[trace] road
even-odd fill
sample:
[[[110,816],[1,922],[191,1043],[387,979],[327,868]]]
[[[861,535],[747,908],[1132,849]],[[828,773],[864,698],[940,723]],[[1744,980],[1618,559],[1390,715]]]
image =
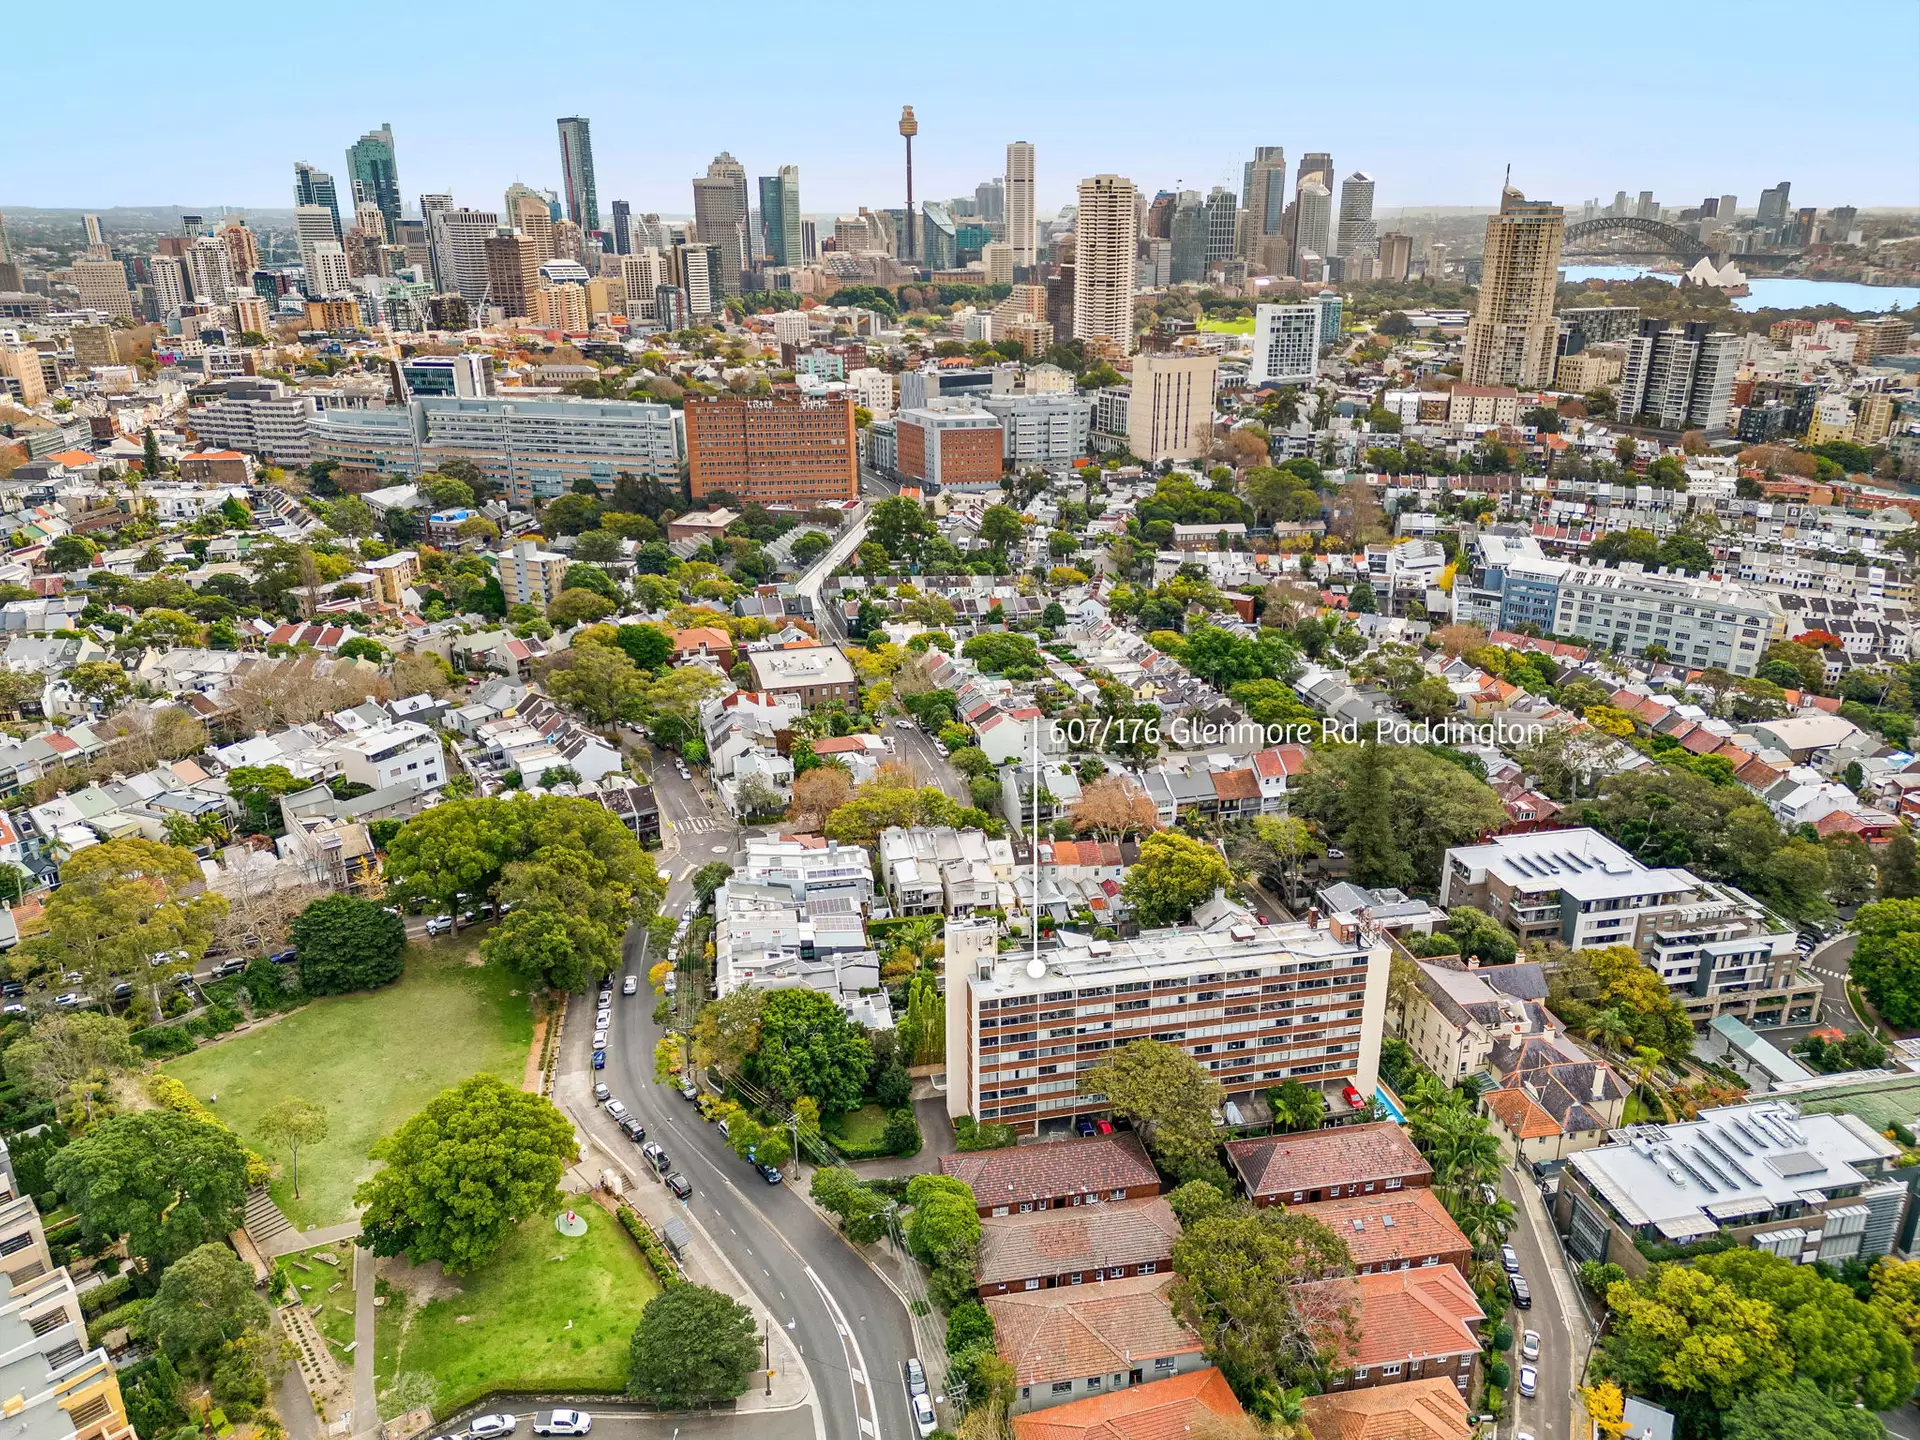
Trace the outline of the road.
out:
[[[901,730],[889,723],[886,733],[894,744],[896,757],[907,764],[922,785],[935,785],[963,805],[972,805],[970,788],[966,778],[939,754],[930,738],[916,726],[910,730]]]
[[[1585,1363],[1590,1331],[1574,1282],[1566,1266],[1537,1187],[1525,1173],[1507,1172],[1502,1181],[1503,1194],[1514,1205],[1517,1220],[1509,1240],[1519,1256],[1522,1276],[1528,1281],[1533,1303],[1531,1310],[1510,1309],[1507,1318],[1514,1330],[1514,1346],[1506,1357],[1513,1373],[1508,1412],[1514,1430],[1531,1434],[1537,1440],[1576,1440],[1572,1430],[1573,1396],[1577,1368]],[[1523,1332],[1530,1329],[1540,1335],[1539,1379],[1535,1398],[1521,1398],[1518,1387]],[[1503,1422],[1501,1435],[1512,1434]]]
[[[654,1046],[662,1032],[652,1021],[653,1000],[643,985],[640,996],[616,998],[607,1067],[600,1078],[635,1112],[695,1190],[686,1204],[758,1295],[768,1316],[791,1333],[808,1366],[827,1436],[906,1440],[915,1434],[902,1382],[904,1361],[913,1353],[910,1321],[898,1297],[788,1185],[769,1187],[679,1095],[653,1082]],[[710,831],[712,844],[683,844],[668,864],[672,879],[664,909],[676,915],[692,896],[689,875],[708,860],[734,858],[739,832],[730,826]],[[636,928],[627,939],[625,971],[645,976],[647,936]],[[587,1061],[588,1027],[573,1027],[565,1062],[584,1071]],[[640,1184],[658,1184],[643,1163],[635,1165]],[[675,773],[668,785],[683,786]]]
[[[816,1427],[806,1409],[766,1412],[658,1415],[628,1410],[609,1410],[596,1405],[590,1412],[593,1419],[593,1435],[628,1440],[816,1440]],[[451,1434],[458,1434],[479,1407],[442,1423]],[[516,1433],[530,1437],[533,1409],[515,1412],[520,1425]]]

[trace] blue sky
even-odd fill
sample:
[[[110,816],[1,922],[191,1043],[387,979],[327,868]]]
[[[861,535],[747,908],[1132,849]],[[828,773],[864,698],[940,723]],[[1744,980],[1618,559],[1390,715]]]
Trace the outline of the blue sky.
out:
[[[1520,189],[1564,203],[1651,188],[1663,204],[1733,191],[1750,208],[1762,187],[1788,177],[1796,204],[1920,205],[1920,8],[1910,0],[1835,0],[1814,9],[1793,0],[1622,0],[1601,9],[1516,0],[1225,7],[1167,3],[696,5],[371,4],[361,0],[195,21],[112,0],[84,23],[115,38],[76,55],[73,11],[26,6],[9,21],[9,114],[27,118],[0,159],[0,207],[171,204],[287,207],[296,158],[342,173],[344,147],[364,130],[392,121],[408,211],[422,191],[450,190],[457,202],[496,209],[509,181],[559,188],[555,117],[579,112],[593,121],[599,197],[671,214],[691,209],[689,181],[719,149],[731,150],[753,176],[797,163],[808,214],[901,204],[900,104],[917,108],[916,198],[947,198],[1002,170],[1007,140],[1034,141],[1042,211],[1070,200],[1078,177],[1108,170],[1147,189],[1238,184],[1253,144],[1330,151],[1342,176],[1359,167],[1376,176],[1378,207],[1492,204],[1508,161]]]

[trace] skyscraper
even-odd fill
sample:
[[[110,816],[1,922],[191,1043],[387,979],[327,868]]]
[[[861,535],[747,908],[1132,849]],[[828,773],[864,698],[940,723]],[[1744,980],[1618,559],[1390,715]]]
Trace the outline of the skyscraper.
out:
[[[339,241],[344,237],[334,179],[331,175],[320,171],[306,162],[295,162],[295,206],[320,206],[325,208],[331,216],[332,239]]]
[[[296,206],[294,212],[294,234],[303,265],[311,269],[313,264],[312,255],[315,246],[324,242],[339,243],[339,237],[335,232],[335,220],[325,205],[309,203]]]
[[[1007,189],[1004,177],[996,177],[977,186],[975,192],[975,201],[980,218],[992,225],[1004,226],[1007,220],[1007,207],[1006,203]]]
[[[615,200],[612,205],[612,225],[613,253],[617,255],[631,254],[634,248],[632,238],[631,211],[629,202],[622,200]]]
[[[1332,196],[1328,187],[1310,174],[1300,185],[1295,199],[1295,239],[1292,271],[1298,278],[1309,278],[1304,272],[1304,264],[1310,256],[1324,260],[1330,253],[1332,242]]]
[[[1130,179],[1103,173],[1079,182],[1075,242],[1074,306],[1072,332],[1075,338],[1109,347],[1117,356],[1131,353],[1134,346],[1133,302],[1136,285],[1139,218],[1137,189]]]
[[[1783,180],[1775,186],[1762,191],[1758,204],[1757,219],[1762,226],[1779,226],[1784,224],[1788,218],[1790,203],[1790,182]]]
[[[1642,319],[1638,335],[1628,339],[1623,369],[1616,391],[1620,416],[1635,422],[1667,430],[1700,429],[1712,434],[1725,432],[1740,341],[1735,334],[1714,331],[1709,322],[1688,322],[1676,330],[1668,330],[1666,320]]]
[[[748,210],[745,169],[724,150],[710,162],[706,176],[693,179],[695,228],[698,241],[718,249],[717,273],[710,274],[710,283],[718,297],[741,294],[741,277],[748,260],[747,233]],[[692,304],[691,287],[682,282]],[[695,308],[695,314],[712,313]]]
[[[442,292],[457,290],[468,302],[477,304],[487,295],[489,272],[486,240],[498,231],[499,216],[494,213],[463,209],[435,209],[428,218],[435,286]]]
[[[539,287],[539,259],[532,241],[523,235],[494,234],[484,240],[491,303],[498,305],[509,318],[529,317],[532,312],[532,298]]]
[[[1223,187],[1214,186],[1206,203],[1206,234],[1205,257],[1208,265],[1233,258],[1236,248],[1239,212],[1238,201],[1233,192]]]
[[[1412,255],[1412,236],[1396,232],[1387,232],[1379,237],[1378,278],[1385,281],[1404,282],[1408,277]]]
[[[85,214],[82,218],[89,247],[105,245],[104,235],[99,216],[95,214]]]
[[[585,232],[596,232],[601,228],[593,164],[589,120],[585,117],[561,117],[557,122],[563,171],[563,182],[567,216]]]
[[[1199,191],[1184,190],[1176,198],[1168,221],[1171,248],[1168,284],[1199,284],[1206,278],[1208,239],[1207,211]]]
[[[1255,146],[1252,159],[1244,163],[1242,193],[1249,198],[1249,209],[1254,191],[1254,171],[1263,165],[1279,167],[1284,177],[1284,146]]]
[[[401,217],[401,204],[393,136],[390,124],[384,122],[380,129],[368,132],[346,150],[346,156],[356,210],[362,202],[376,205],[385,221],[385,239],[396,240],[398,223]]]
[[[1555,362],[1557,331],[1553,310],[1565,225],[1564,210],[1548,202],[1529,202],[1518,189],[1504,188],[1499,212],[1488,219],[1477,308],[1467,328],[1462,378],[1470,385],[1544,386],[1551,383]]]
[[[515,182],[506,190],[504,223],[519,232],[532,245],[537,264],[554,258],[553,223],[545,196],[519,182]]]
[[[1331,191],[1335,177],[1330,153],[1325,152],[1307,152],[1301,157],[1296,178],[1296,189],[1310,181],[1316,181],[1325,186]]]
[[[1035,205],[1035,149],[1031,142],[1017,141],[1007,145],[1006,158],[1005,191],[1007,242],[1012,248],[1015,267],[1030,267],[1036,263],[1037,247]]]
[[[1340,210],[1335,253],[1343,257],[1354,258],[1375,254],[1377,231],[1373,217],[1375,181],[1369,173],[1356,171],[1342,182],[1340,197]]]
[[[797,267],[804,263],[797,166],[780,166],[777,175],[760,177],[758,183],[760,212],[766,255],[774,265]]]
[[[1273,257],[1273,246],[1261,243],[1283,235],[1287,204],[1286,165],[1283,147],[1262,146],[1255,149],[1255,158],[1246,164],[1244,196],[1247,218],[1242,257],[1259,262],[1270,269],[1285,264],[1286,256]]]

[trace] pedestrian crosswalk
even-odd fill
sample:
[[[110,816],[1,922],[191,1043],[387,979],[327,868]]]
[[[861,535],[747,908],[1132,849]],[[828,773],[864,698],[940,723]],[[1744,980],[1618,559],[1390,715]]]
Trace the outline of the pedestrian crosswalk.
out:
[[[679,833],[698,833],[718,829],[721,823],[709,814],[695,814],[684,817],[673,823],[673,828]]]

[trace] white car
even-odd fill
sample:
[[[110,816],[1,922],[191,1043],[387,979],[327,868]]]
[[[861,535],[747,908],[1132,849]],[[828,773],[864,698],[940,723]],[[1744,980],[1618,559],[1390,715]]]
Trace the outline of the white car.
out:
[[[604,1107],[609,1114],[618,1121],[627,1115],[627,1108],[619,1099],[609,1099],[604,1102]]]
[[[603,1028],[595,1030],[593,1037],[593,1048],[597,1050],[606,1048],[607,1038],[607,1031]]]
[[[452,914],[443,914],[431,918],[426,922],[425,930],[428,935],[438,935],[451,932],[454,924]],[[503,1418],[501,1417],[481,1417],[485,1418]],[[510,1420],[513,1416],[503,1417]]]
[[[69,991],[61,993],[55,997],[55,1004],[64,1007],[78,1007],[82,1002],[82,998],[78,993]]]
[[[1522,1364],[1519,1373],[1519,1392],[1524,1397],[1535,1397],[1537,1390],[1537,1368],[1531,1364]]]
[[[517,1427],[517,1417],[511,1414],[487,1414],[475,1418],[468,1426],[468,1434],[475,1440],[486,1440],[514,1433]]]
[[[1530,1329],[1523,1332],[1521,1347],[1521,1355],[1523,1360],[1534,1361],[1540,1357],[1540,1333]]]
[[[925,1394],[911,1396],[913,1415],[918,1435],[923,1438],[933,1435],[938,1426],[937,1416],[931,1401]]]
[[[602,1009],[597,1012],[595,1024],[596,1030],[603,1031],[610,1025],[611,1013],[609,1009]]]
[[[622,994],[629,996],[635,995],[638,991],[638,977],[634,975],[626,975],[622,984]]]
[[[585,1412],[571,1409],[557,1409],[534,1414],[532,1427],[535,1434],[555,1436],[580,1436],[588,1434],[592,1427],[592,1417]]]

